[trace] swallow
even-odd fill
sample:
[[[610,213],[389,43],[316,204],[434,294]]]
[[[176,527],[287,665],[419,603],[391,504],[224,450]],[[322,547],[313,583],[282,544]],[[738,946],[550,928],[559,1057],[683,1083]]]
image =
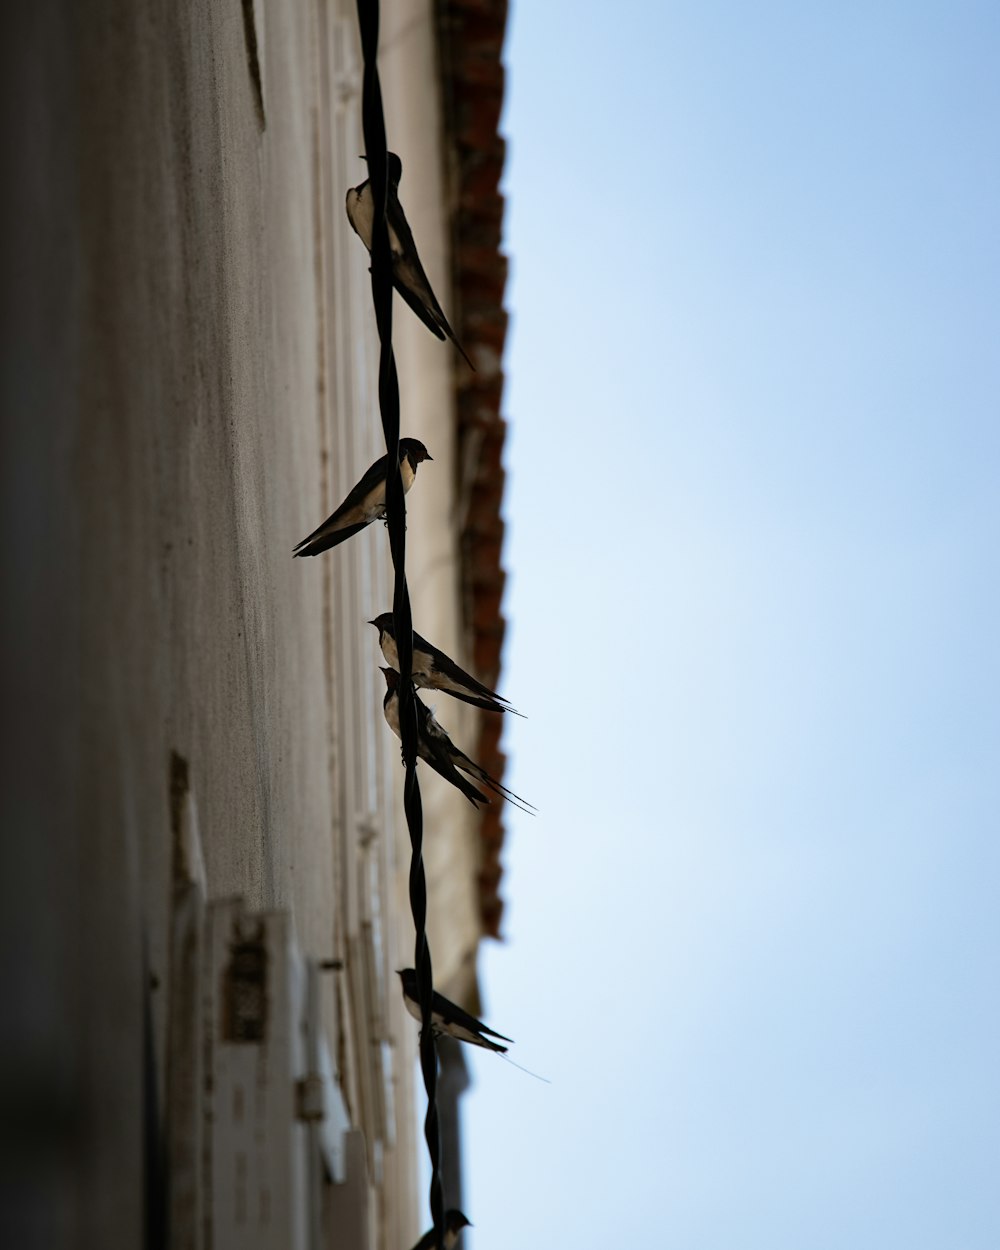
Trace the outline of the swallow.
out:
[[[417,712],[418,757],[463,793],[476,808],[491,801],[460,773],[465,772],[495,793],[528,814],[534,814],[534,808],[495,779],[454,745],[446,731],[439,724],[433,714],[414,692],[414,701]],[[383,704],[385,719],[394,733],[400,737],[398,702],[399,673],[390,667],[382,667],[387,689]]]
[[[445,1250],[453,1250],[459,1235],[464,1227],[472,1225],[465,1215],[457,1209],[450,1209],[444,1215],[444,1242]],[[432,1228],[414,1245],[413,1250],[433,1250],[436,1246],[436,1229]]]
[[[314,556],[343,542],[373,522],[385,518],[388,455],[384,455],[371,466],[341,504],[328,519],[293,549],[294,556]],[[423,443],[414,438],[400,438],[399,443],[400,469],[404,491],[408,492],[414,481],[418,466],[423,460],[433,460]]]
[[[414,699],[417,710],[418,734],[418,755],[446,780],[456,787],[476,807],[488,805],[489,800],[459,772],[447,749],[440,740],[441,736],[450,744],[450,740],[434,720],[437,731],[428,728],[428,722],[434,719],[429,710],[415,695]],[[388,686],[383,702],[385,719],[395,734],[400,737],[398,705],[398,672],[391,668],[381,668]]]
[[[469,366],[475,372],[475,366],[457,339],[436,298],[420,261],[412,234],[398,196],[398,187],[402,174],[401,158],[390,151],[387,155],[387,192],[386,213],[391,255],[394,286],[409,307],[435,336],[442,340],[449,338]],[[366,247],[371,252],[374,209],[370,180],[347,190],[346,209],[349,222]]]
[[[439,993],[435,991],[432,998],[432,1030],[435,1036],[446,1035],[458,1041],[470,1043],[500,1053],[506,1053],[508,1047],[490,1039],[495,1038],[513,1044],[513,1040],[491,1029]],[[401,980],[405,1006],[411,1015],[419,1021],[422,1020],[415,969],[409,968],[396,971]]]
[[[438,690],[484,710],[502,713],[508,711],[515,715],[522,715],[509,705],[508,701],[478,681],[456,664],[453,660],[414,631],[412,678],[415,687]],[[399,666],[393,615],[387,611],[368,622],[379,630],[379,644],[383,655],[389,665],[398,671]]]

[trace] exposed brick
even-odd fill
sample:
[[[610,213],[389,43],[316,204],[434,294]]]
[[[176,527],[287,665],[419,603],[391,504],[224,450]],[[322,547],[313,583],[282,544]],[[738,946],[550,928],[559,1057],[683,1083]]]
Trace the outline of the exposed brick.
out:
[[[498,131],[506,81],[502,57],[506,26],[507,0],[437,0],[438,35],[445,72],[445,123],[454,174],[452,234],[453,275],[457,307],[462,311],[456,329],[461,339],[475,348],[478,373],[456,371],[459,465],[470,477],[459,486],[469,503],[460,542],[463,592],[473,663],[483,678],[495,684],[499,676],[505,626],[501,608],[506,577],[502,567],[504,486],[503,451],[506,423],[500,415],[503,395],[502,359],[509,319],[503,305],[508,273],[507,257],[501,251],[504,202],[500,189],[507,146]],[[503,870],[500,857],[504,836],[503,804],[493,803],[481,813],[482,869],[479,875],[480,914],[484,934],[498,937],[504,907],[498,893]],[[501,717],[484,713],[480,718],[476,759],[501,780],[506,759],[499,746],[503,726]],[[476,448],[475,463],[469,463],[468,447]]]
[[[474,640],[473,649],[473,661],[474,669],[486,683],[495,686],[499,678],[502,647],[502,640],[497,637],[491,637],[484,632],[477,635]]]

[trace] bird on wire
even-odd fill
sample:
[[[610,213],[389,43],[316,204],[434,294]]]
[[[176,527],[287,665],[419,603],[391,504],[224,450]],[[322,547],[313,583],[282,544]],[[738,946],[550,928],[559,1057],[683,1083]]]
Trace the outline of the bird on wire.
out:
[[[388,455],[383,455],[370,467],[336,510],[315,530],[292,549],[295,557],[315,556],[339,544],[386,515],[386,487]],[[408,492],[414,481],[419,463],[432,458],[422,441],[412,438],[401,438],[398,445],[400,470],[404,492]]]
[[[449,1209],[444,1216],[444,1242],[445,1250],[453,1250],[463,1228],[467,1226],[472,1227],[471,1223],[461,1211],[456,1209]],[[432,1228],[414,1245],[413,1250],[433,1250],[436,1246],[436,1229]]]
[[[491,1029],[469,1013],[434,990],[432,995],[431,1012],[431,1030],[434,1037],[447,1036],[458,1042],[463,1042],[487,1049],[497,1054],[505,1061],[530,1076],[546,1084],[550,1083],[548,1079],[513,1061],[502,1042],[513,1044],[513,1040]],[[422,1017],[416,973],[414,969],[396,970],[401,981],[405,1006],[410,1014],[422,1024]]]
[[[432,1001],[431,1029],[435,1036],[445,1035],[461,1042],[466,1042],[504,1055],[509,1048],[499,1043],[506,1042],[513,1044],[513,1040],[489,1028],[469,1013],[434,990]],[[401,982],[405,1006],[411,1015],[420,1022],[422,1018],[415,969],[396,970]]]
[[[415,687],[437,690],[484,710],[502,713],[507,712],[522,715],[510,706],[508,701],[478,681],[458,665],[453,660],[414,631],[412,680]],[[393,614],[385,612],[368,622],[379,630],[379,646],[387,664],[398,671],[399,666]]]
[[[398,188],[402,175],[402,162],[394,152],[387,153],[387,183],[386,216],[392,263],[393,284],[406,303],[431,332],[442,341],[448,337],[473,371],[475,367],[456,337],[435,295],[419,258],[411,230],[398,197]],[[346,210],[349,222],[370,253],[372,245],[374,206],[370,178],[347,191]]]
[[[456,747],[432,713],[414,692],[414,702],[417,714],[417,753],[432,769],[458,789],[476,807],[490,803],[489,798],[462,776],[463,772],[473,777],[493,792],[528,814],[535,814],[534,807],[508,789]],[[400,737],[398,696],[399,673],[391,667],[382,667],[387,689],[383,704],[385,718],[393,732]]]

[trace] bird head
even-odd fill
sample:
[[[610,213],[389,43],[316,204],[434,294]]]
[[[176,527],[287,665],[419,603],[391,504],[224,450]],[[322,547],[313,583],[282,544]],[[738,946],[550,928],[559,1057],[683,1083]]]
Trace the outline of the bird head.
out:
[[[445,1225],[447,1230],[456,1233],[466,1226],[472,1227],[471,1222],[459,1209],[449,1209],[445,1215]]]
[[[401,180],[402,172],[402,166],[400,158],[394,152],[387,152],[387,178],[390,185],[397,186]],[[361,159],[368,163],[367,156],[362,155]]]
[[[380,633],[387,632],[392,636],[394,635],[394,627],[393,616],[391,612],[386,612],[379,615],[375,618],[367,622],[377,628]]]
[[[425,445],[420,440],[411,438],[401,438],[399,444],[400,455],[407,457],[414,466],[425,460],[433,460]]]
[[[397,671],[391,667],[381,666],[380,667],[385,679],[387,688],[389,692],[394,692],[398,689],[399,675]]]

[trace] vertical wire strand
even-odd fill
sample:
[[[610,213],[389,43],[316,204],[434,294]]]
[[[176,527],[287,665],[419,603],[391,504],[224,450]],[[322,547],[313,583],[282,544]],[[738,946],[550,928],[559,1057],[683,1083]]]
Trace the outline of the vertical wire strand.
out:
[[[400,405],[398,378],[392,346],[392,264],[386,220],[387,178],[387,141],[377,60],[379,28],[379,0],[356,0],[363,59],[362,121],[373,207],[371,258],[372,297],[380,343],[378,395],[387,452],[386,514],[394,573],[393,613],[400,676],[398,692],[400,732],[405,769],[404,808],[411,845],[409,892],[415,932],[414,960],[421,1012],[420,1061],[427,1098],[424,1132],[430,1160],[430,1206],[438,1250],[443,1250],[444,1205],[440,1172],[440,1135],[436,1103],[437,1057],[431,1021],[433,982],[431,956],[426,934],[427,895],[422,850],[423,838],[422,805],[416,769],[417,725],[412,679],[413,628],[411,606],[405,572],[406,526],[405,494],[399,467]]]

